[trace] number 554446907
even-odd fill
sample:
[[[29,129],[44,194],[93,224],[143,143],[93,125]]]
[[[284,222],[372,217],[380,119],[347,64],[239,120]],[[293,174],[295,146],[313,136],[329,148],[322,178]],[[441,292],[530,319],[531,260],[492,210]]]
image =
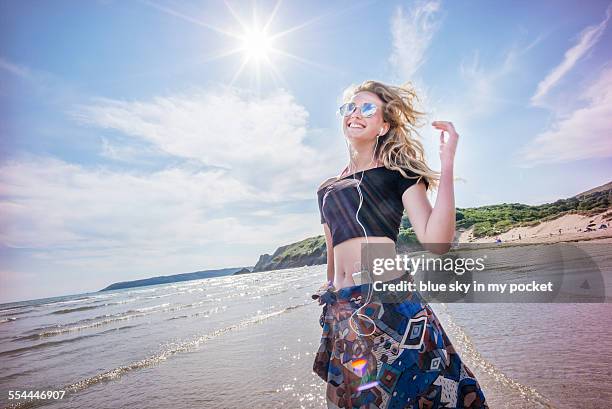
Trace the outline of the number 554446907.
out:
[[[63,399],[65,392],[64,390],[45,390],[41,391],[37,390],[20,390],[22,391],[8,390],[8,400],[35,399],[43,400],[52,399]]]

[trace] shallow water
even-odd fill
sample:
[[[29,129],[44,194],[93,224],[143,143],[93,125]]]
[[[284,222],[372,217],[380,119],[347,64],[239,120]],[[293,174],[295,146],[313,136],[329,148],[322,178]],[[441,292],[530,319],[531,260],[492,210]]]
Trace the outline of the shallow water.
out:
[[[309,297],[324,279],[325,265],[216,278],[108,292],[85,294],[29,302],[0,305],[0,406],[9,405],[8,390],[66,390],[63,400],[22,403],[19,407],[80,408],[114,408],[119,407],[172,408],[325,408],[324,383],[310,370],[321,332],[318,322],[320,307]],[[612,401],[612,388],[609,384],[612,358],[612,331],[608,323],[612,314],[612,304],[431,304],[467,365],[474,371],[492,408],[602,408]]]

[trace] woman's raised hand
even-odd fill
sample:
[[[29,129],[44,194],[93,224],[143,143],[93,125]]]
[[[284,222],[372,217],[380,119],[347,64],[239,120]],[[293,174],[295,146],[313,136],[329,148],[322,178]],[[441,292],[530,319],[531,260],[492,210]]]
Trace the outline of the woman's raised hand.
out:
[[[433,121],[432,126],[441,131],[440,138],[440,159],[442,168],[447,167],[452,167],[454,163],[454,158],[457,146],[459,136],[456,131],[452,123],[447,121]],[[449,136],[447,141],[445,141],[444,134],[445,130]]]

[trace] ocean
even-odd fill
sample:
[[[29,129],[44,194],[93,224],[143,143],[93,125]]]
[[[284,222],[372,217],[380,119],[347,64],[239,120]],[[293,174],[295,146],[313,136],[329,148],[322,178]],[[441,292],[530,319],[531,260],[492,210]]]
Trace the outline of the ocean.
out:
[[[0,305],[0,406],[64,408],[325,408],[324,382],[311,371],[314,354],[318,347],[321,331],[318,320],[322,308],[310,297],[324,279],[326,266],[321,265],[104,292],[99,292]],[[463,359],[479,379],[491,408],[609,408],[612,401],[611,371],[612,353],[612,303],[547,304],[475,303],[431,303],[433,308]],[[61,399],[9,401],[9,391],[65,391]],[[605,252],[596,256],[609,267],[611,256]],[[611,275],[608,269],[604,277],[609,287]]]

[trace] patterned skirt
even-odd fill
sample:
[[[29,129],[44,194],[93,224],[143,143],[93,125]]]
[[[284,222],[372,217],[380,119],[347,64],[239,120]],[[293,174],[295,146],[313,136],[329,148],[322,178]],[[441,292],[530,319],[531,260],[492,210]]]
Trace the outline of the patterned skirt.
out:
[[[367,409],[382,408],[387,409],[488,408],[483,391],[472,372],[461,360],[433,311],[418,292],[405,292],[381,297],[374,292],[371,302],[364,306],[370,284],[362,284],[312,295],[324,307],[319,321],[323,329],[320,346],[316,354],[313,369],[327,384],[326,396],[328,408]],[[360,306],[359,315],[354,313]],[[391,282],[407,278],[402,277]]]

